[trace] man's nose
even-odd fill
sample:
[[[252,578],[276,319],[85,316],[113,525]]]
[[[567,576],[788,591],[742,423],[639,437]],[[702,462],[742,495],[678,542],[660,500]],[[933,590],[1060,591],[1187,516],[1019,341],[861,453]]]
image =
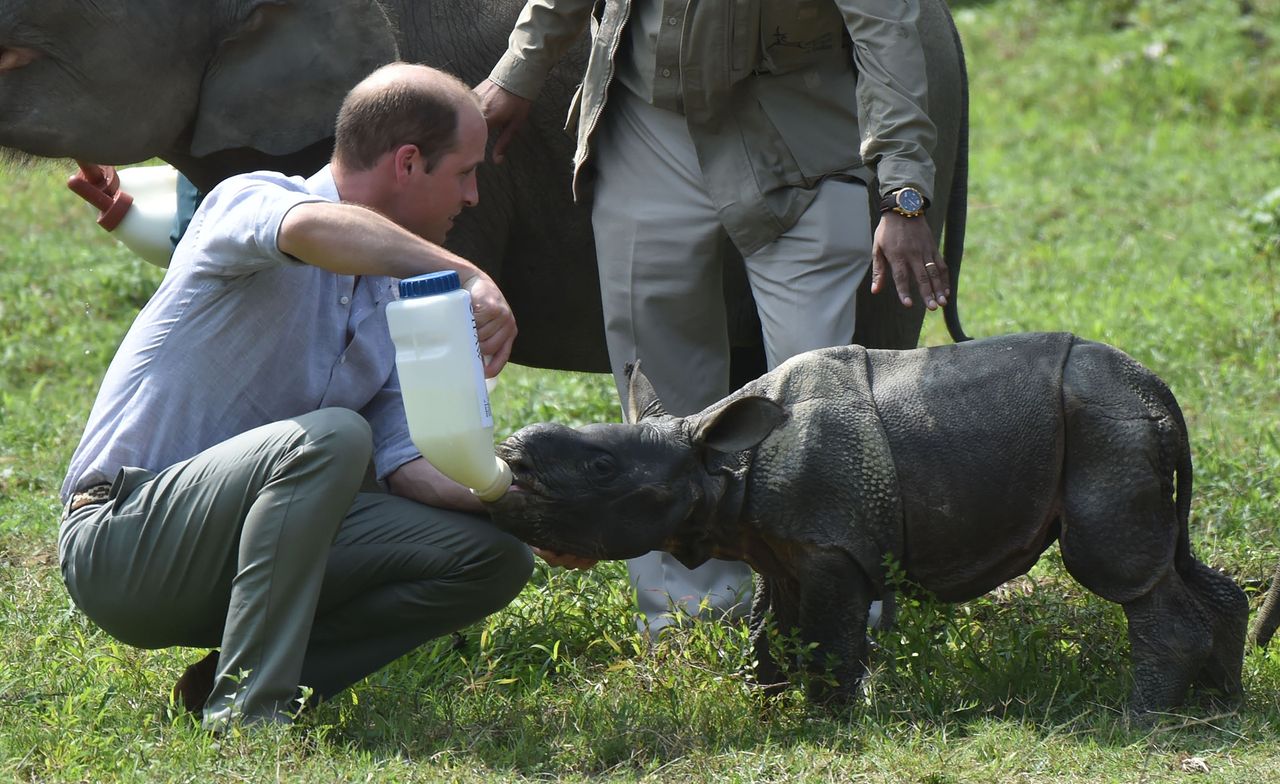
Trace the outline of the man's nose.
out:
[[[474,174],[468,178],[463,195],[464,204],[468,207],[473,207],[477,205],[479,201],[478,184],[476,176]]]

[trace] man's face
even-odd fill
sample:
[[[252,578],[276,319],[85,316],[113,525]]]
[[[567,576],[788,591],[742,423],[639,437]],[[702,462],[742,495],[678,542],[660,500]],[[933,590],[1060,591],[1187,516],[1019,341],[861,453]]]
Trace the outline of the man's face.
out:
[[[487,127],[481,112],[469,103],[460,109],[455,144],[452,150],[447,153],[427,172],[425,165],[417,166],[413,172],[414,182],[405,197],[405,226],[434,243],[442,243],[452,226],[456,217],[464,208],[478,204],[476,169],[484,161],[487,138]]]

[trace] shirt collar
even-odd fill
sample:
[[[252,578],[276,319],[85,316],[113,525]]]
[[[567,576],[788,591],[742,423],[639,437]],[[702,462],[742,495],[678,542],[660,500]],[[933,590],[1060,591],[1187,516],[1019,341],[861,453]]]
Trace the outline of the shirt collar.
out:
[[[330,201],[337,202],[341,201],[341,197],[338,191],[331,169],[331,165],[326,165],[306,180],[307,190],[311,193]]]

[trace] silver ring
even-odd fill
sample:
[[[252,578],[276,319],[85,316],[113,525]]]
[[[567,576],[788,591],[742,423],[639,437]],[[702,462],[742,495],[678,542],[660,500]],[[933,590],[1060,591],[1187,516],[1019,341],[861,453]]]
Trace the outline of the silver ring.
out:
[[[928,262],[923,266],[931,273],[936,272],[937,265],[933,262]]]

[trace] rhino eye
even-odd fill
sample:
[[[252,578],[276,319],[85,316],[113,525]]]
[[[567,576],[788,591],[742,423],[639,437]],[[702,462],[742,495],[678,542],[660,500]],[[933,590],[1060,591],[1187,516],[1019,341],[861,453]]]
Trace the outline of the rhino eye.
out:
[[[593,477],[597,479],[610,479],[617,475],[617,467],[616,462],[611,455],[603,454],[594,457],[589,460],[586,465],[587,472]]]

